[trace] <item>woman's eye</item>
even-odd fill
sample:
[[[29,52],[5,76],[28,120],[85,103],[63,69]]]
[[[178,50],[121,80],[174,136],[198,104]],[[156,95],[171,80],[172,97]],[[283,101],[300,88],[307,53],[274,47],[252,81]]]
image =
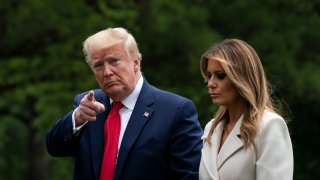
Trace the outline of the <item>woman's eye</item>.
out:
[[[216,75],[216,76],[219,80],[223,80],[226,76],[227,75],[223,72],[218,72]]]
[[[207,75],[206,73],[207,79],[211,79],[212,76],[211,73],[207,73]]]

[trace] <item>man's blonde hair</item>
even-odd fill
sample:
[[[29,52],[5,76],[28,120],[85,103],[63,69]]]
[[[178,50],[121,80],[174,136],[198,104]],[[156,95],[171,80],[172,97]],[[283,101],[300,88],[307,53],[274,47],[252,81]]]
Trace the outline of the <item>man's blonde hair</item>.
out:
[[[133,36],[125,29],[121,27],[117,27],[119,28],[110,28],[100,31],[89,37],[83,42],[83,50],[86,60],[87,63],[90,64],[91,58],[92,53],[97,52],[95,51],[103,49],[119,43],[124,43],[124,47],[128,54],[131,59],[136,60],[136,59],[140,60],[142,59],[142,55],[139,51],[138,46]]]

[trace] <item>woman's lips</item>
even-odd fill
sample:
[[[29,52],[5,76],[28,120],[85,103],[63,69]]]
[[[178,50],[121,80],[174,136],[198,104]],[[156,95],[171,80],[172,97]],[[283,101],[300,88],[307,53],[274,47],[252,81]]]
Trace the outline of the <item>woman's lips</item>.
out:
[[[220,95],[217,93],[209,93],[212,98],[218,97]]]

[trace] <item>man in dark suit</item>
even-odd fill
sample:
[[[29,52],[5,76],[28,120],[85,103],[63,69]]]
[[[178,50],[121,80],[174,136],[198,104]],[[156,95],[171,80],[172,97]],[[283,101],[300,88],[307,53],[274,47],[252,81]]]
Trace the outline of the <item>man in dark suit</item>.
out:
[[[109,28],[91,36],[83,43],[86,60],[92,70],[101,89],[93,90],[77,95],[74,100],[74,109],[60,119],[49,131],[46,138],[47,150],[53,156],[75,156],[75,162],[74,179],[110,179],[139,180],[198,179],[198,173],[202,144],[201,138],[202,130],[198,121],[197,111],[192,101],[181,96],[158,89],[150,85],[142,75],[140,67],[141,57],[136,41],[128,31],[122,28]],[[113,108],[119,105],[119,109]]]

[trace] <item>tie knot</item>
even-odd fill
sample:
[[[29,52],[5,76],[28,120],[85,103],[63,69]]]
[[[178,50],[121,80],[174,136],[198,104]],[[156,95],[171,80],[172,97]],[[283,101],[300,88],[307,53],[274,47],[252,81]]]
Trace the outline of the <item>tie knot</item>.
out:
[[[119,111],[123,106],[124,105],[120,102],[112,102],[112,109]]]

